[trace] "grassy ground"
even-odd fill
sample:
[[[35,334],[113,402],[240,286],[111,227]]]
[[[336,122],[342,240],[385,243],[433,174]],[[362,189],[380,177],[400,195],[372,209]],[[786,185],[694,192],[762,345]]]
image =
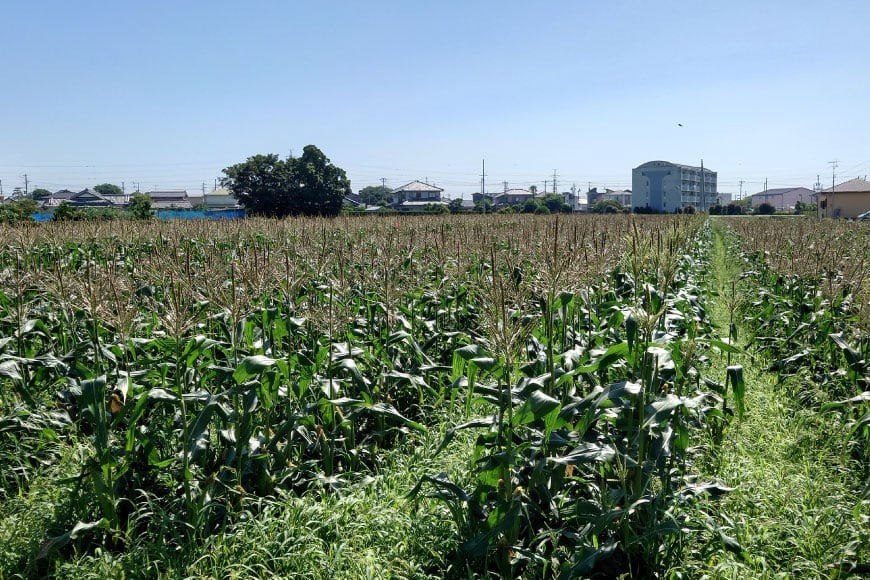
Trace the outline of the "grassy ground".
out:
[[[456,529],[447,511],[438,502],[414,502],[404,499],[421,473],[447,472],[451,477],[461,478],[456,467],[464,464],[471,435],[458,437],[440,456],[431,457],[441,438],[438,432],[422,436],[415,449],[396,449],[379,473],[341,489],[338,493],[311,492],[300,497],[288,496],[250,505],[249,516],[210,537],[193,537],[172,548],[157,535],[151,533],[119,552],[77,553],[72,543],[62,560],[34,563],[44,538],[65,528],[54,506],[63,505],[64,487],[57,484],[64,462],[44,474],[44,480],[32,482],[26,494],[0,502],[0,546],[0,579],[46,575],[67,578],[421,578],[463,574],[451,568],[450,547],[458,545]],[[145,512],[141,516],[157,525],[165,515]]]
[[[833,416],[821,416],[813,410],[802,409],[787,397],[775,374],[767,372],[765,360],[744,355],[732,363],[743,363],[747,385],[747,415],[731,426],[722,445],[710,456],[706,468],[710,475],[736,488],[714,508],[724,533],[738,541],[741,549],[715,550],[697,546],[695,554],[703,560],[686,564],[692,578],[703,575],[716,578],[816,578],[849,577],[836,568],[843,562],[867,562],[870,557],[870,502],[860,494],[860,483],[854,475],[858,471],[843,460],[841,444],[847,433]],[[739,261],[727,246],[722,229],[717,226],[715,238],[714,273],[718,295],[713,312],[719,327],[727,329],[732,309],[745,289],[733,284],[740,274]]]

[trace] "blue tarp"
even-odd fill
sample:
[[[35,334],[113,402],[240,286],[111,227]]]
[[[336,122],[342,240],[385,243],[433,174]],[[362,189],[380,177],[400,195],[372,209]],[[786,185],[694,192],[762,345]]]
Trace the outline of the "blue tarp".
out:
[[[155,212],[157,219],[164,220],[236,220],[245,218],[245,212],[242,208],[235,210],[159,210]],[[54,214],[50,212],[46,213],[36,213],[32,214],[33,221],[40,222],[45,222],[52,221]]]
[[[237,210],[156,210],[156,218],[163,220],[171,220],[175,219],[186,220],[232,220],[243,219],[245,216],[245,212],[242,208]]]

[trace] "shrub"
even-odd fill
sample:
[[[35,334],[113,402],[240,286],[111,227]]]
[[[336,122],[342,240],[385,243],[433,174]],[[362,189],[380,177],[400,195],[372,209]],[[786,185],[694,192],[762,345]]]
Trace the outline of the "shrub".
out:
[[[776,213],[776,208],[771,204],[767,203],[763,203],[755,209],[754,213],[758,215],[772,215]]]

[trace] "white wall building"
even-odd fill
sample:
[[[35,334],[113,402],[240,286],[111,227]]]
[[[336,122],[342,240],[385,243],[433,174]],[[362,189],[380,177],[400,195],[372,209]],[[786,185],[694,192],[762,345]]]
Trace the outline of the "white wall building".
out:
[[[650,161],[632,169],[632,208],[644,208],[671,213],[689,206],[701,211],[705,211],[717,203],[717,173],[706,168],[685,165],[662,161]]]

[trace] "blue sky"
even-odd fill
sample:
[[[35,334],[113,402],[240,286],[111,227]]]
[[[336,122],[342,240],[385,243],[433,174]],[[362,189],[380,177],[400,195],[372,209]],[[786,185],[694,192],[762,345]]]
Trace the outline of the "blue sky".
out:
[[[85,0],[77,2],[7,0],[3,3],[0,60],[0,179],[6,196],[28,176],[31,187],[78,189],[105,182],[153,188],[211,189],[222,168],[258,153],[289,154],[312,142],[348,173],[354,189],[386,182],[395,187],[414,179],[428,179],[454,196],[480,191],[481,160],[486,158],[487,188],[542,186],[556,172],[560,192],[572,186],[630,187],[632,167],[656,158],[709,167],[719,173],[719,191],[753,193],[768,186],[812,186],[818,173],[826,187],[831,182],[831,160],[839,160],[837,182],[870,172],[870,1],[556,1],[546,2],[484,1],[198,2]]]

